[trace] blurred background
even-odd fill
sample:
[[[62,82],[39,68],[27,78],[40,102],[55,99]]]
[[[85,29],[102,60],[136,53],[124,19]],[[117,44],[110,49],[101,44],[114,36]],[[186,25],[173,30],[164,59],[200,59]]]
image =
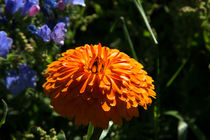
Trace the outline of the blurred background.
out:
[[[20,11],[10,14],[4,1],[0,1],[0,31],[5,31],[8,37],[14,40],[6,57],[0,57],[0,98],[7,102],[8,110],[6,120],[0,129],[0,140],[56,139],[81,140],[87,133],[87,126],[75,126],[73,121],[62,117],[55,112],[50,105],[50,100],[43,92],[42,84],[46,81],[43,74],[48,64],[60,57],[60,54],[68,49],[87,44],[96,44],[100,43],[111,48],[116,48],[132,57],[132,53],[129,48],[129,42],[125,33],[125,25],[127,28],[132,42],[139,61],[144,65],[144,68],[155,81],[157,99],[153,99],[153,104],[145,110],[139,106],[140,116],[128,122],[124,121],[122,126],[112,125],[104,139],[109,140],[173,140],[177,139],[182,140],[199,140],[210,139],[210,63],[210,0],[191,0],[185,1],[169,0],[159,0],[141,1],[146,14],[153,31],[158,41],[158,45],[155,44],[144,22],[144,21],[133,0],[85,0],[86,6],[79,5],[67,4],[63,10],[59,7],[47,7],[47,0],[39,1],[40,11],[34,16],[23,16]],[[47,24],[52,31],[56,30],[52,28],[60,21],[65,22],[65,37],[64,44],[57,42],[52,37],[51,41],[43,41],[44,37],[36,33],[42,25]],[[5,112],[3,101],[0,104],[0,120]],[[21,73],[28,75],[20,83],[17,79],[21,79]],[[28,25],[35,25],[37,29]],[[32,83],[24,82],[27,79]]]

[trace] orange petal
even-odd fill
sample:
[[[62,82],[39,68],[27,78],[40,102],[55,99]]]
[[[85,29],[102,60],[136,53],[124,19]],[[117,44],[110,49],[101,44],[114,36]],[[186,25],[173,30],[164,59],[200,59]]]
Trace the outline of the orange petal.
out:
[[[108,111],[112,108],[110,106],[109,107],[105,101],[102,106],[102,107],[104,111]]]

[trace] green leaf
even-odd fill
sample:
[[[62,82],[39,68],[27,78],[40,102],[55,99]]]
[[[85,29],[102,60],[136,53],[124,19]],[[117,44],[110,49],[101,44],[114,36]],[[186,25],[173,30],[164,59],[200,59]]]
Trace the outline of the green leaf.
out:
[[[147,18],[143,8],[140,1],[138,0],[134,0],[134,2],[137,8],[142,16],[143,19],[148,29],[148,30],[152,36],[153,40],[154,40],[155,44],[158,44],[158,42],[152,30]]]
[[[180,115],[178,111],[174,110],[169,110],[171,111],[167,111],[163,114],[168,115],[174,117],[181,121],[184,121],[184,118]]]
[[[4,111],[3,114],[2,120],[0,122],[0,127],[5,123],[8,110],[8,107],[5,101],[2,99],[3,105],[4,105],[3,110]]]

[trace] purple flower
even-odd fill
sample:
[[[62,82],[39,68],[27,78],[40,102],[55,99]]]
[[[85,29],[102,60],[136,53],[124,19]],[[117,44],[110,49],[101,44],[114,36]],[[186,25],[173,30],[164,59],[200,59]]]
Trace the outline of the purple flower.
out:
[[[2,57],[6,58],[7,56],[7,52],[8,54],[9,50],[12,46],[13,40],[12,39],[7,37],[7,35],[4,31],[0,31],[0,57]]]
[[[47,24],[43,25],[40,29],[36,29],[38,28],[34,25],[30,25],[28,26],[28,30],[32,33],[42,38],[44,42],[48,42],[50,41],[50,37],[52,38],[55,43],[59,45],[63,45],[64,43],[65,36],[67,31],[67,29],[65,29],[65,27],[67,23],[61,22],[60,22],[54,26],[53,31],[51,34],[51,29],[49,28]],[[63,18],[65,19],[61,19],[67,22],[70,20],[67,18]],[[50,23],[52,23],[51,21]]]
[[[15,96],[19,93],[23,91],[25,88],[29,87],[34,88],[36,85],[36,81],[37,75],[36,77],[36,72],[30,69],[26,64],[23,64],[19,66],[19,71],[18,75],[17,72],[13,70],[9,70],[11,71],[7,72],[6,83],[7,90],[8,88],[12,94]]]
[[[55,26],[51,35],[51,37],[55,43],[59,45],[63,45],[64,44],[64,40],[67,30],[65,28],[65,23],[61,22],[59,23],[55,25],[57,26]]]
[[[43,25],[40,29],[36,29],[38,28],[34,25],[30,25],[29,24],[28,29],[31,33],[36,35],[42,38],[44,42],[49,42],[50,41],[50,37],[51,31],[49,27],[48,28],[47,24]]]
[[[27,13],[31,16],[36,15],[39,11],[40,7],[39,6],[39,1],[37,0],[25,0],[24,4],[21,11],[21,15],[23,15]],[[29,12],[31,13],[28,13]]]
[[[45,24],[45,25],[42,26],[40,30],[38,30],[38,34],[37,35],[42,38],[44,42],[49,42],[50,41],[50,37],[51,31],[49,27]]]
[[[23,0],[5,0],[6,8],[6,9],[8,13],[13,14],[17,12],[22,6],[23,4]]]

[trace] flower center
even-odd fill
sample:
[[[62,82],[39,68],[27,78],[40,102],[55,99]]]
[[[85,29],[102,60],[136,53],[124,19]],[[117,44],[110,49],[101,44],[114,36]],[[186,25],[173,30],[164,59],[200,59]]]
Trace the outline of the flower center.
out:
[[[104,71],[104,67],[102,62],[100,61],[103,61],[99,58],[96,58],[94,61],[94,62],[91,67],[91,64],[89,68],[91,71],[91,72],[96,73],[103,72]]]

